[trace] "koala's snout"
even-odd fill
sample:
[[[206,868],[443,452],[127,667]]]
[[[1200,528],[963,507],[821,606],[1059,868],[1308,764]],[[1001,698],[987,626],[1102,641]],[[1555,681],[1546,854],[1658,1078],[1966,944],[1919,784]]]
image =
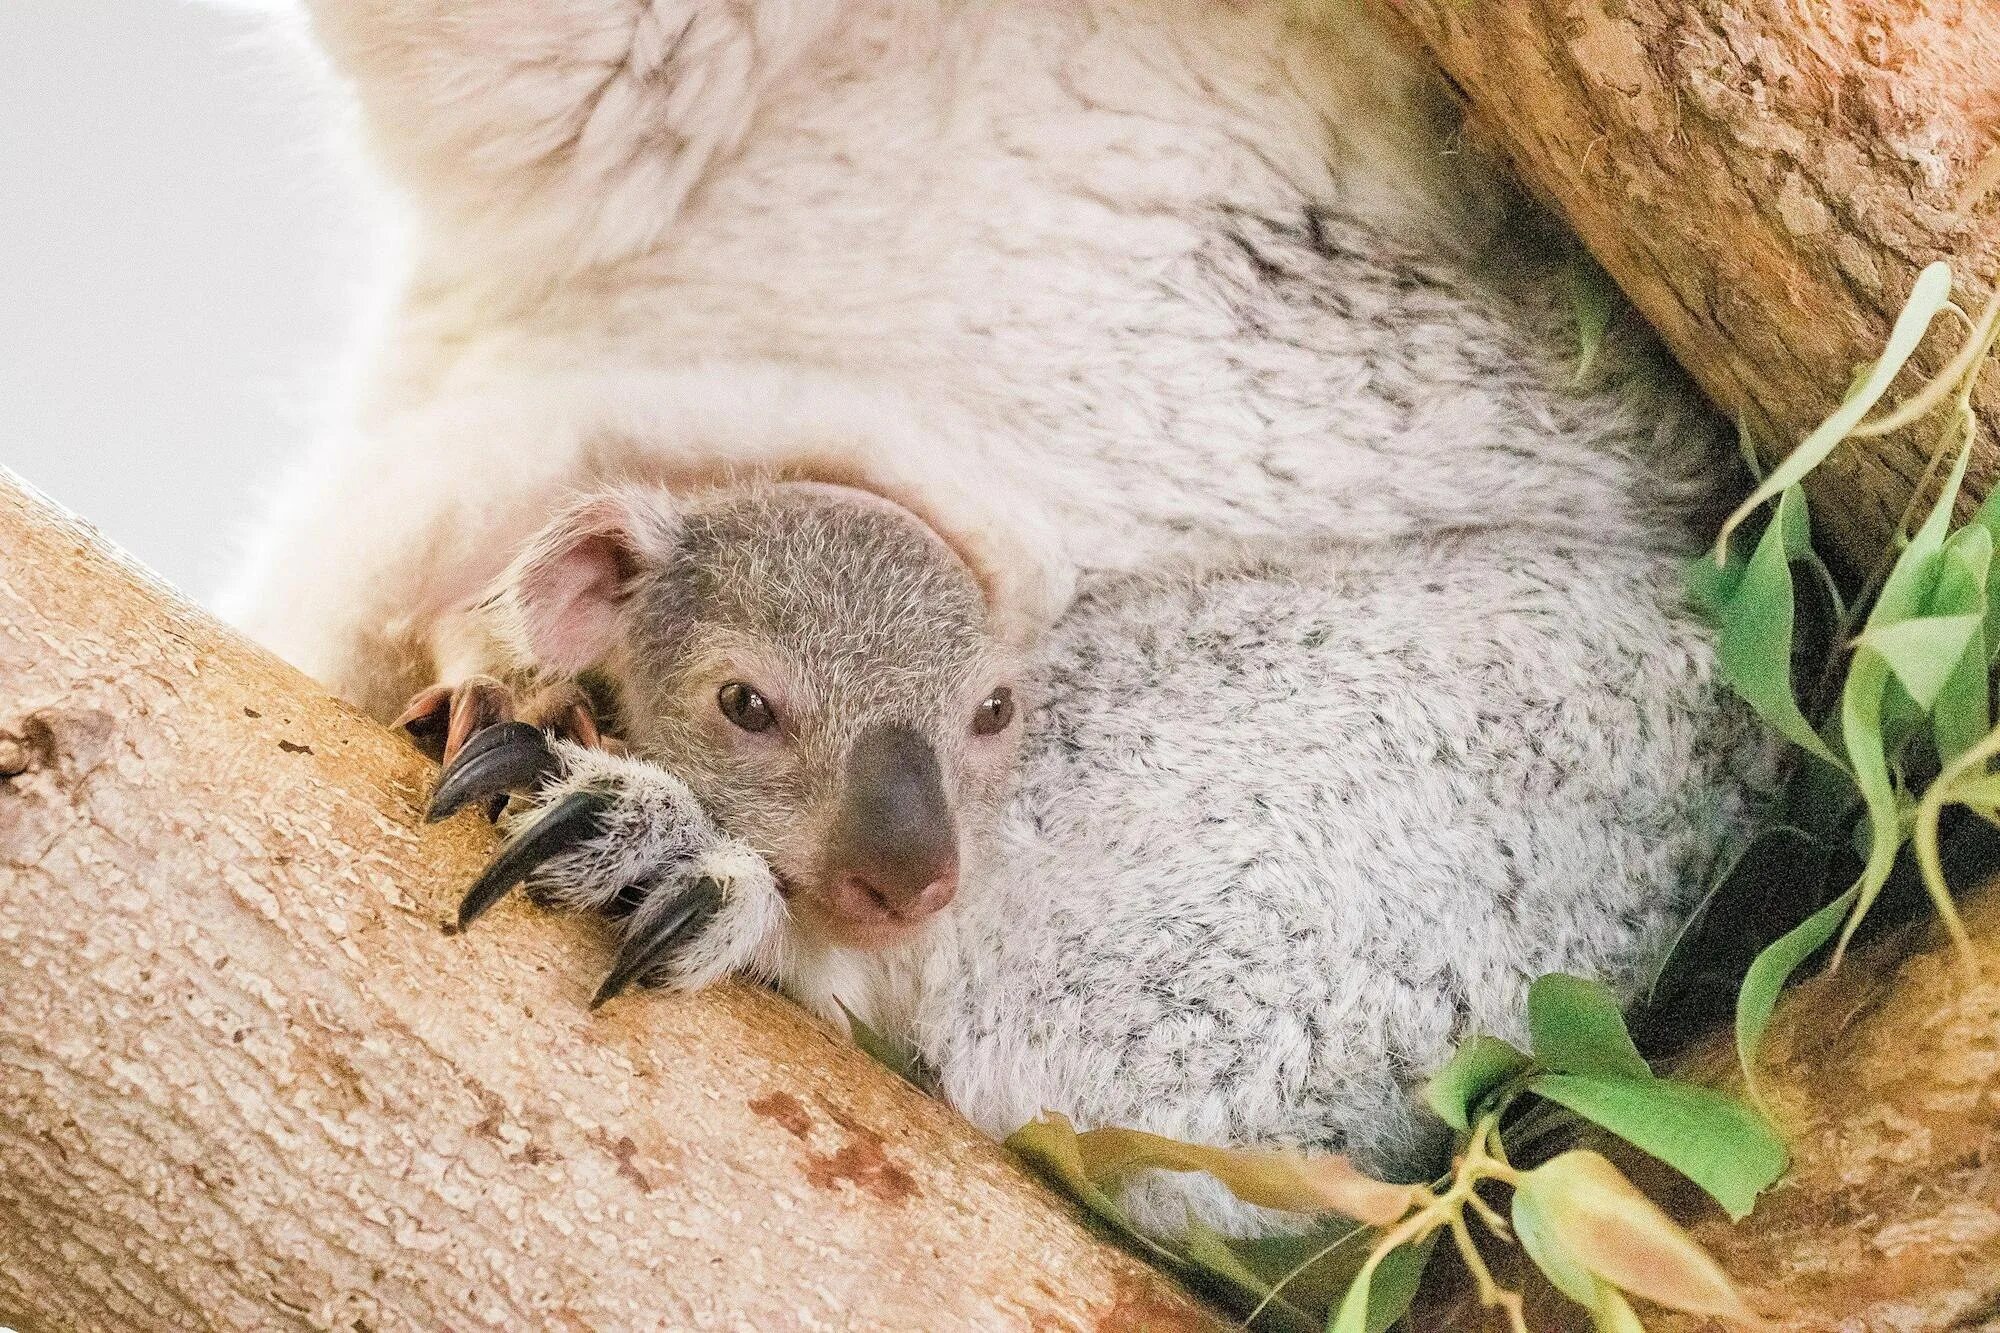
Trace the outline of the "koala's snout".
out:
[[[885,942],[951,902],[957,888],[958,846],[956,822],[934,749],[920,733],[902,726],[876,725],[863,732],[848,755],[841,804],[827,846],[827,857],[821,876],[823,907],[838,923],[851,927],[858,943]]]

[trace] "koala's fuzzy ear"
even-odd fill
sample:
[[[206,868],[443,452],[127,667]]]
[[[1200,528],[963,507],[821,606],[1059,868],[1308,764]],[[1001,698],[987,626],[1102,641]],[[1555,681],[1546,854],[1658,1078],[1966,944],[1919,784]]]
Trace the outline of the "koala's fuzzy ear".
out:
[[[488,604],[501,616],[501,630],[520,659],[546,671],[571,675],[600,664],[617,644],[620,616],[636,575],[670,556],[680,526],[669,496],[655,489],[627,488],[589,496],[569,506],[531,539],[503,576]]]

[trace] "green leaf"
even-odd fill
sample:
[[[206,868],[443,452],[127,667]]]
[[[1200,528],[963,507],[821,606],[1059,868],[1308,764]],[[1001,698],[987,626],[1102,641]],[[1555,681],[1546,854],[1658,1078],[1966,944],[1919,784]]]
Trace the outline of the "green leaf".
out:
[[[1864,632],[1856,645],[1878,654],[1920,709],[1929,710],[1980,631],[1981,613],[1916,617]],[[1983,586],[1978,591],[1983,600]]]
[[[1971,612],[1978,623],[1933,703],[1932,732],[1941,764],[1946,766],[1984,737],[1990,718],[1987,641],[1996,627],[1987,624],[1989,579],[1994,549],[1993,535],[1985,527],[1967,527],[1954,535],[1945,547],[1929,610],[1933,615],[1950,617]]]
[[[1420,1240],[1405,1244],[1382,1255],[1372,1254],[1359,1270],[1327,1324],[1329,1333],[1382,1333],[1406,1312],[1413,1300],[1430,1257],[1436,1239],[1435,1233]]]
[[[1748,1214],[1758,1194],[1781,1175],[1788,1161],[1787,1149],[1765,1120],[1742,1102],[1710,1089],[1671,1080],[1590,1075],[1548,1074],[1530,1081],[1529,1090],[1560,1104],[1654,1156],[1701,1186],[1736,1220]]]
[[[1747,972],[1738,994],[1736,1017],[1737,1048],[1747,1084],[1754,1088],[1754,1062],[1782,989],[1798,967],[1831,940],[1858,896],[1858,885],[1839,896],[1762,951]]]
[[[1371,1301],[1371,1290],[1374,1265],[1372,1259],[1356,1275],[1327,1325],[1328,1333],[1367,1333]]]
[[[1254,1300],[1272,1295],[1270,1284],[1249,1268],[1229,1246],[1225,1238],[1191,1218],[1179,1239],[1179,1247],[1187,1259],[1211,1275],[1233,1286]]]
[[[1810,548],[1810,528],[1805,498],[1796,486],[1781,494],[1773,517],[1732,589],[1722,598],[1716,618],[1718,662],[1723,679],[1773,728],[1788,740],[1837,769],[1845,766],[1801,711],[1795,695],[1792,674],[1797,603],[1791,563]]]
[[[1650,1080],[1652,1071],[1635,1047],[1627,1029],[1621,1007],[1612,991],[1600,982],[1558,973],[1541,976],[1531,984],[1528,999],[1528,1015],[1534,1059],[1545,1068],[1560,1074],[1600,1074]]]
[[[1695,557],[1686,563],[1683,573],[1690,605],[1710,624],[1718,622],[1727,603],[1734,594],[1742,578],[1745,562],[1732,550],[1728,565],[1719,566],[1708,556]]]
[[[1515,1190],[1511,1207],[1511,1218],[1515,1234],[1522,1248],[1555,1288],[1570,1299],[1588,1307],[1596,1302],[1599,1283],[1594,1274],[1563,1244],[1547,1213],[1545,1195],[1550,1186],[1531,1171],[1524,1176]]]
[[[1726,552],[1729,535],[1762,504],[1800,481],[1858,426],[1896,378],[1950,298],[1951,271],[1942,261],[1929,265],[1918,278],[1893,327],[1882,356],[1859,377],[1838,408],[1816,428],[1769,475],[1723,524],[1715,549]]]
[[[933,1091],[920,1055],[914,1045],[889,1038],[859,1018],[852,1010],[836,997],[836,1003],[849,1022],[852,1039],[862,1051],[909,1083],[927,1092]]]
[[[1526,1070],[1531,1062],[1527,1055],[1503,1040],[1481,1035],[1463,1042],[1443,1068],[1424,1087],[1425,1101],[1438,1117],[1462,1133],[1470,1130],[1474,1110],[1485,1097]]]
[[[1077,1134],[1067,1118],[1055,1113],[1047,1113],[1009,1136],[1003,1145],[1128,1242],[1175,1271],[1186,1271],[1186,1261],[1135,1227],[1122,1208],[1093,1181],[1082,1157]]]
[[[1578,344],[1578,361],[1573,378],[1574,382],[1583,382],[1592,368],[1613,315],[1617,299],[1616,289],[1602,269],[1580,251],[1572,257],[1566,275],[1571,308],[1575,319]]]
[[[1366,1325],[1367,1333],[1383,1333],[1408,1311],[1419,1289],[1436,1241],[1436,1232],[1422,1239],[1400,1246],[1382,1258],[1375,1271],[1368,1295]]]
[[[1901,803],[1891,774],[1883,724],[1884,695],[1888,692],[1891,674],[1887,662],[1874,650],[1863,647],[1853,656],[1842,695],[1840,718],[1842,739],[1849,758],[1851,772],[1864,800],[1866,844],[1864,871],[1855,886],[1856,898],[1841,938],[1842,947],[1887,881],[1903,838]]]

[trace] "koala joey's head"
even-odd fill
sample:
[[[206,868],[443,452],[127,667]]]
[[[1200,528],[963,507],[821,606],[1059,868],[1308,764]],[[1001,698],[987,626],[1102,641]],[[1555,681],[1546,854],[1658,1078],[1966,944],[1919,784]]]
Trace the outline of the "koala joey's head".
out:
[[[987,602],[975,575],[931,527],[902,507],[861,490],[814,483],[756,483],[685,494],[631,487],[584,499],[546,528],[510,570],[504,595],[521,648],[541,669],[566,674],[600,666],[619,686],[624,737],[635,754],[661,763],[685,781],[721,828],[744,840],[771,863],[801,928],[850,947],[882,947],[904,938],[954,897],[965,858],[986,840],[1012,773],[1021,729],[1012,658],[990,629]]]

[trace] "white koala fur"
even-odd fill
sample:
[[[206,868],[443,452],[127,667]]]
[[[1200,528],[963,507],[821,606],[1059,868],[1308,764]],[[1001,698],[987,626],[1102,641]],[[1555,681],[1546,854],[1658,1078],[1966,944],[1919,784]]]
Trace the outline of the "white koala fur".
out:
[[[1342,1147],[1378,1171],[1418,1171],[1430,1146],[1403,1095],[1466,1031],[1515,1031],[1524,981],[1553,967],[1605,974],[1627,989],[1741,812],[1737,717],[1721,705],[1702,633],[1676,608],[1689,522],[1718,477],[1713,423],[1642,347],[1577,389],[1557,263],[1517,227],[1418,66],[1357,11],[1216,0],[306,0],[315,37],[357,93],[366,145],[409,206],[410,247],[351,418],[274,514],[236,604],[252,632],[381,717],[421,687],[492,667],[460,613],[566,493],[618,480],[703,481],[744,468],[864,484],[919,511],[973,563],[1009,632],[1038,649],[1047,680],[1001,855],[919,945],[886,957],[791,953],[786,982],[824,1010],[835,996],[919,1037],[957,1104],[996,1133],[1047,1107],[1191,1138]],[[1234,1228],[1261,1224],[1184,1180],[1135,1195],[1153,1225],[1175,1226],[1187,1204]]]

